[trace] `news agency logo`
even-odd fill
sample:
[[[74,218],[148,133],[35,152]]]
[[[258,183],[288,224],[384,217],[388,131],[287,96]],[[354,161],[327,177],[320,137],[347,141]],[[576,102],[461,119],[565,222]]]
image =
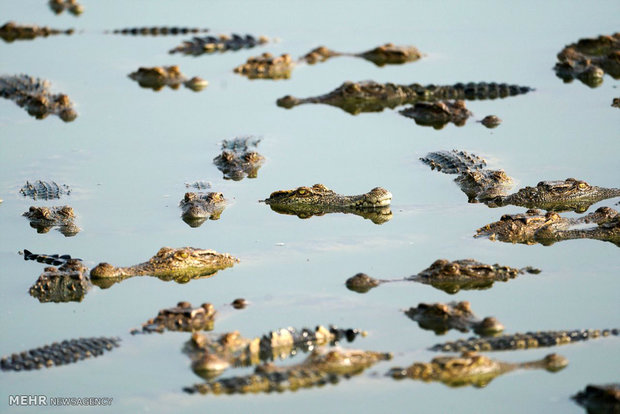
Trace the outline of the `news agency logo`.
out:
[[[48,397],[44,395],[9,395],[8,402],[9,406],[111,406],[113,399],[112,397]]]

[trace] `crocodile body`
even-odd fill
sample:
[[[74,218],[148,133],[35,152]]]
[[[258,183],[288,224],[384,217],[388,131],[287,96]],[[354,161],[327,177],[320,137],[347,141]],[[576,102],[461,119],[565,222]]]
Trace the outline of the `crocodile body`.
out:
[[[593,204],[606,199],[614,197],[620,197],[620,188],[607,188],[592,186],[586,182],[572,178],[567,178],[566,180],[560,181],[542,181],[538,183],[536,187],[526,187],[521,189],[516,193],[507,196],[496,201],[502,205],[515,205],[530,208],[543,209],[549,211],[569,211],[584,212]]]
[[[157,36],[180,35],[203,33],[210,31],[206,28],[188,27],[175,27],[161,26],[159,27],[155,26],[153,27],[139,27],[116,29],[108,33],[123,35],[130,35]]]
[[[81,302],[91,286],[89,278],[87,275],[88,269],[82,264],[80,259],[67,259],[66,262],[59,267],[46,267],[33,286],[30,287],[29,294],[38,299],[40,303],[53,302]]]
[[[244,64],[237,66],[234,70],[234,72],[245,76],[251,79],[289,79],[295,63],[289,54],[283,54],[279,57],[275,57],[271,54],[266,52],[261,55],[248,58]]]
[[[198,375],[205,378],[212,378],[219,375],[229,367],[234,367],[255,365],[261,362],[286,358],[299,352],[308,352],[316,347],[335,343],[345,338],[351,343],[361,332],[355,329],[341,329],[334,327],[326,328],[318,325],[314,330],[304,328],[300,330],[289,328],[272,331],[260,337],[250,338],[244,338],[236,331],[223,334],[216,338],[209,335],[197,333],[193,334],[191,340],[185,344],[184,351],[192,361],[192,369]]]
[[[566,367],[569,363],[565,358],[556,354],[550,354],[539,360],[521,363],[511,363],[494,360],[474,352],[465,352],[460,356],[452,356],[436,357],[429,363],[423,363],[417,362],[406,368],[395,367],[387,374],[396,379],[409,378],[426,382],[436,381],[452,387],[466,386],[470,385],[480,388],[484,387],[492,380],[498,376],[519,369],[544,369],[550,372],[556,372]]]
[[[602,83],[604,74],[607,73],[615,79],[620,79],[620,32],[612,35],[603,35],[596,38],[585,38],[567,46],[557,55],[558,61],[554,67],[557,76],[566,82],[570,82],[574,79],[578,79],[590,87],[596,87]]]
[[[0,97],[14,101],[19,106],[25,108],[30,115],[38,119],[42,119],[46,117],[50,114],[58,115],[63,121],[68,122],[72,121],[77,117],[77,113],[73,108],[73,104],[67,95],[63,94],[51,94],[50,89],[51,85],[48,81],[26,75],[17,75],[13,76],[0,76]]]
[[[498,320],[493,317],[487,317],[482,320],[477,317],[471,309],[470,303],[466,301],[461,302],[439,303],[429,304],[421,303],[416,307],[411,307],[404,312],[408,317],[417,322],[422,329],[432,330],[438,335],[444,334],[451,329],[455,329],[464,332],[468,332],[472,330],[478,334],[484,336],[490,336],[495,335],[503,331],[504,327]]]
[[[12,42],[15,40],[31,40],[37,37],[46,37],[52,35],[57,35],[61,34],[70,35],[74,33],[73,29],[62,30],[50,28],[46,26],[28,25],[21,25],[11,21],[10,21],[0,27],[0,37],[6,42]]]
[[[355,214],[371,220],[377,224],[381,224],[391,219],[392,214],[389,207],[392,196],[390,192],[382,188],[378,187],[362,195],[348,196],[340,195],[321,184],[316,184],[311,187],[301,187],[291,190],[282,190],[274,192],[266,199],[262,201],[269,205],[273,211],[283,214],[289,214],[296,215],[301,218],[308,218],[312,216],[338,212],[348,214]]]
[[[457,126],[463,126],[469,117],[473,115],[467,108],[463,100],[455,101],[419,102],[408,108],[398,112],[402,115],[414,119],[417,125],[430,126],[438,130],[442,128],[449,123],[453,123]]]
[[[481,82],[440,86],[432,85],[423,86],[419,84],[401,85],[390,83],[383,84],[371,81],[363,82],[346,82],[333,91],[326,94],[314,97],[300,99],[288,95],[277,100],[277,105],[286,108],[291,108],[298,105],[309,103],[321,103],[339,107],[347,112],[355,115],[361,112],[379,112],[386,108],[393,108],[400,105],[443,100],[475,100],[503,98],[527,93],[533,90],[532,88],[514,85]]]
[[[487,165],[485,160],[477,155],[468,153],[464,151],[453,150],[451,151],[439,151],[428,153],[425,157],[421,157],[420,161],[430,166],[432,170],[436,170],[447,174],[459,174],[465,172],[482,170]]]
[[[232,266],[240,260],[230,255],[218,253],[212,250],[199,249],[190,247],[176,248],[162,247],[158,253],[146,262],[128,267],[115,267],[107,263],[101,263],[91,270],[90,277],[94,279],[123,279],[136,276],[150,275],[166,281],[173,280],[179,283],[186,283],[195,278],[209,277],[221,270]]]
[[[578,218],[565,218],[554,212],[549,212],[545,214],[538,210],[529,210],[524,214],[503,215],[499,221],[489,224],[477,230],[475,237],[487,237],[491,240],[496,240],[513,243],[550,245],[559,241],[584,238],[608,241],[620,246],[620,214],[614,209],[607,207],[601,207],[594,212]]]
[[[226,201],[222,193],[216,192],[203,193],[187,192],[184,196],[179,205],[182,210],[182,219],[192,227],[198,227],[208,219],[213,220],[219,219],[226,206]]]
[[[620,413],[620,383],[614,383],[616,384],[596,385],[587,385],[585,389],[572,397],[578,404],[586,408],[588,414],[616,414]]]
[[[109,351],[119,346],[120,338],[110,337],[93,337],[68,340],[21,352],[21,353],[3,357],[0,361],[0,368],[4,371],[17,371],[37,369],[48,367],[64,365],[80,361],[81,360],[102,355],[105,351]]]
[[[58,199],[62,196],[71,194],[71,190],[67,185],[63,184],[60,185],[53,181],[49,182],[38,180],[33,183],[27,182],[20,190],[20,192],[23,196],[32,198],[34,200],[45,200]]]
[[[75,236],[80,230],[74,223],[75,215],[73,208],[68,206],[54,207],[39,207],[31,206],[28,211],[22,214],[30,220],[30,226],[36,229],[38,233],[46,233],[53,227],[57,227],[60,232],[67,237]]]
[[[269,42],[268,38],[264,36],[255,37],[249,34],[243,35],[233,34],[231,35],[208,36],[202,37],[195,37],[190,40],[184,42],[180,45],[169,51],[170,54],[178,53],[182,53],[186,55],[191,55],[198,56],[203,54],[207,54],[219,52],[233,51],[252,48]]]
[[[521,333],[485,338],[480,338],[472,337],[466,340],[458,340],[434,345],[429,349],[434,351],[449,352],[480,351],[498,351],[524,349],[549,347],[574,343],[612,335],[616,336],[620,335],[620,330],[616,329],[612,329],[594,330],[588,329],[586,330],[574,330],[544,331]]]
[[[75,16],[78,16],[82,14],[84,10],[83,6],[75,0],[49,0],[48,4],[50,9],[56,14],[61,14],[66,10]]]
[[[420,160],[431,167],[431,169],[450,174],[458,174],[458,177],[454,180],[464,193],[467,195],[469,203],[485,202],[488,205],[496,206],[496,200],[503,200],[513,185],[513,179],[506,174],[503,170],[486,170],[486,161],[479,156],[462,151],[453,150],[451,151],[443,151],[431,152],[425,157],[420,158]]]
[[[214,325],[215,317],[216,312],[212,304],[208,303],[203,304],[197,308],[193,308],[191,304],[187,302],[179,302],[176,307],[169,308],[160,310],[155,318],[150,319],[144,323],[140,329],[132,329],[130,334],[147,333],[162,333],[167,330],[171,331],[192,332],[202,330],[212,330]]]
[[[213,159],[214,164],[223,174],[223,178],[239,181],[246,177],[251,178],[256,178],[259,170],[264,162],[264,157],[254,150],[261,140],[253,137],[238,137],[232,140],[224,140],[222,144],[222,153]]]
[[[208,86],[208,82],[198,76],[189,79],[182,73],[177,65],[159,67],[161,66],[152,67],[140,67],[137,71],[127,75],[132,79],[138,82],[141,87],[158,91],[167,86],[173,89],[177,89],[182,85],[194,91],[200,91]]]
[[[320,386],[330,383],[335,384],[342,378],[348,378],[361,373],[367,368],[378,362],[391,359],[391,354],[370,351],[335,349],[326,350],[319,348],[313,351],[303,363],[284,367],[277,367],[271,363],[256,367],[254,374],[238,377],[226,378],[192,386],[184,389],[187,393],[216,394],[243,394],[265,392],[281,392],[286,390],[295,391],[301,388]]]
[[[384,279],[375,279],[363,273],[359,273],[348,279],[345,283],[348,289],[361,293],[364,293],[382,283],[405,281],[413,281],[427,284],[451,294],[457,293],[459,290],[484,289],[490,288],[496,280],[504,282],[514,278],[525,272],[538,274],[540,270],[530,268],[518,269],[496,264],[490,265],[470,259],[451,261],[444,259],[438,259],[430,267],[417,274],[405,278],[388,280]]]

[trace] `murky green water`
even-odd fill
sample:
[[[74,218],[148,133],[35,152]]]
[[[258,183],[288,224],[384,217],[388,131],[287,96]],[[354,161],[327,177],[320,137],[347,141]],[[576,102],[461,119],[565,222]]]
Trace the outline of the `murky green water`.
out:
[[[562,372],[522,371],[502,376],[483,388],[449,388],[441,384],[391,380],[382,376],[391,366],[429,360],[436,355],[425,349],[438,341],[464,337],[453,332],[441,337],[420,329],[400,311],[421,302],[469,300],[476,314],[497,316],[509,331],[615,327],[619,326],[618,276],[620,264],[616,245],[590,240],[565,241],[548,247],[505,244],[472,237],[477,228],[521,207],[492,208],[469,203],[449,176],[432,172],[416,159],[430,151],[459,148],[485,156],[492,168],[502,168],[522,186],[549,179],[580,178],[598,186],[620,186],[619,112],[609,104],[619,95],[618,82],[606,76],[603,85],[593,90],[578,82],[563,84],[551,70],[558,50],[577,39],[617,32],[618,2],[526,2],[516,9],[514,3],[480,2],[338,2],[315,4],[305,2],[85,1],[83,16],[52,15],[44,1],[2,2],[2,19],[62,28],[75,27],[80,34],[0,44],[0,74],[26,73],[51,80],[54,90],[66,93],[76,102],[79,118],[68,125],[53,116],[39,122],[8,100],[0,100],[0,235],[2,355],[68,338],[120,335],[123,345],[106,356],[59,368],[0,375],[0,411],[9,411],[8,395],[113,396],[113,412],[190,412],[201,410],[224,412],[315,412],[319,410],[357,412],[411,409],[429,412],[583,412],[568,398],[589,383],[618,382],[620,342],[617,337],[554,349],[571,361]],[[354,347],[394,353],[394,361],[382,363],[340,385],[272,395],[220,397],[183,394],[182,388],[200,381],[190,370],[188,358],[179,352],[189,334],[130,336],[128,330],[180,300],[212,303],[222,310],[215,331],[239,330],[245,336],[259,335],[276,328],[334,324],[368,330],[368,337],[355,341]],[[505,121],[499,128],[489,131],[471,119],[464,127],[425,128],[391,110],[355,116],[325,105],[307,105],[289,110],[276,107],[275,99],[287,94],[303,97],[328,92],[347,80],[366,80],[447,84],[463,81],[500,81],[536,87],[536,92],[505,100],[468,102],[477,120],[494,113]],[[99,260],[127,266],[150,258],[161,246],[195,246],[235,254],[242,262],[212,278],[181,285],[152,278],[133,278],[104,290],[94,287],[81,303],[41,304],[26,293],[43,266],[23,260],[18,251],[68,254],[85,259],[92,268]],[[531,265],[544,270],[483,291],[464,291],[452,296],[422,284],[388,284],[363,295],[346,290],[344,280],[360,271],[385,279],[418,273],[438,258],[467,258],[519,267]],[[335,214],[303,220],[275,213],[259,202],[273,191],[321,182],[340,193],[359,194],[379,185],[393,192],[393,220],[380,226],[356,216]],[[289,81],[251,81],[232,73],[232,68],[263,51],[298,56],[321,44],[343,51],[362,51],[387,42],[415,45],[428,56],[416,63],[379,68],[364,60],[343,57],[318,65],[297,68]],[[102,30],[141,25],[180,25],[210,27],[213,33],[240,32],[280,37],[283,41],[255,49],[195,58],[166,53],[187,37],[135,37],[104,35]],[[81,233],[67,238],[55,230],[38,235],[20,215],[34,203],[17,192],[26,180],[40,179],[70,184],[73,194],[56,202],[42,202],[35,205],[69,204],[76,210]],[[226,181],[212,163],[222,140],[249,134],[263,137],[258,149],[268,159],[255,180]],[[184,182],[208,180],[232,202],[219,219],[192,229],[180,219],[178,204],[185,191]],[[185,75],[205,77],[211,85],[202,92],[142,89],[125,76],[140,66],[179,64]],[[550,352],[544,349],[490,355],[510,362],[536,359]],[[239,296],[252,304],[238,312],[223,306]],[[590,207],[614,206],[615,198]]]

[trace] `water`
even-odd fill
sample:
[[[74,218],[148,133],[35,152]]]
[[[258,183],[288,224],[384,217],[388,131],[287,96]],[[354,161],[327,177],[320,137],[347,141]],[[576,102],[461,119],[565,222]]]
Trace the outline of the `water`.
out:
[[[580,38],[617,32],[618,2],[599,2],[596,8],[580,2],[526,2],[518,6],[492,2],[388,2],[343,1],[322,5],[299,2],[91,1],[84,0],[83,16],[53,15],[42,1],[2,2],[4,20],[76,29],[79,34],[0,44],[0,73],[25,73],[51,80],[54,91],[68,93],[80,115],[69,125],[52,116],[39,122],[8,100],[0,101],[0,191],[1,329],[0,354],[4,355],[66,338],[121,335],[123,346],[100,358],[49,370],[0,375],[0,411],[9,411],[7,395],[108,396],[116,412],[192,412],[201,409],[223,412],[313,412],[322,407],[342,407],[351,412],[371,412],[408,406],[424,411],[584,412],[568,398],[587,384],[617,381],[619,340],[614,338],[558,348],[490,354],[494,358],[515,362],[535,359],[555,351],[569,358],[570,366],[561,372],[521,371],[499,377],[482,390],[470,387],[451,389],[441,384],[383,378],[389,368],[435,357],[426,347],[464,335],[453,331],[442,337],[420,329],[401,310],[425,302],[469,300],[478,316],[496,315],[509,332],[554,329],[618,327],[620,306],[617,298],[618,250],[613,244],[590,240],[565,241],[546,247],[507,244],[472,238],[477,228],[523,208],[490,209],[467,201],[450,176],[434,173],[416,159],[430,151],[457,148],[485,156],[491,168],[503,168],[522,187],[542,180],[575,177],[603,187],[619,187],[618,109],[609,107],[619,84],[607,75],[602,86],[592,90],[579,82],[564,85],[551,69],[560,48]],[[197,305],[209,301],[222,311],[214,329],[218,332],[238,330],[245,336],[260,335],[272,329],[334,324],[368,330],[368,337],[356,340],[353,347],[394,353],[394,357],[341,384],[283,394],[224,397],[186,395],[181,388],[199,382],[180,350],[189,335],[177,333],[132,337],[128,330],[182,299]],[[494,113],[505,122],[491,131],[470,119],[464,127],[449,125],[440,131],[421,126],[391,110],[354,116],[327,105],[306,105],[287,110],[275,106],[276,99],[287,94],[303,97],[327,93],[346,80],[365,80],[449,84],[461,81],[500,81],[535,87],[535,93],[508,99],[467,103],[477,120]],[[145,260],[163,246],[196,246],[234,254],[242,262],[210,278],[181,285],[147,277],[130,279],[104,290],[94,287],[81,303],[40,304],[26,293],[43,267],[16,254],[20,250],[81,256],[90,267],[101,261],[128,266]],[[343,281],[360,270],[381,279],[415,274],[441,258],[467,258],[519,267],[530,265],[543,269],[540,275],[526,275],[483,291],[462,291],[452,296],[423,284],[387,284],[362,295],[346,290]],[[342,194],[359,194],[379,185],[393,192],[393,219],[382,226],[352,215],[333,214],[304,220],[275,213],[259,201],[275,190],[322,183]],[[340,51],[363,51],[386,42],[415,45],[428,56],[415,63],[379,68],[364,60],[346,57],[295,69],[290,80],[253,82],[231,72],[233,67],[264,51],[299,56],[321,44]],[[189,36],[139,37],[104,35],[103,30],[144,25],[208,26],[215,33],[239,32],[279,37],[282,41],[255,49],[194,58],[166,53]],[[226,181],[212,163],[222,140],[249,134],[263,137],[257,150],[268,159],[255,180]],[[232,202],[219,219],[192,229],[181,220],[177,205],[186,190],[183,183],[207,179]],[[206,78],[211,85],[202,92],[142,89],[125,76],[139,66],[178,64],[186,75]],[[74,207],[82,232],[69,239],[55,230],[38,235],[21,215],[31,205],[66,205]],[[25,181],[40,179],[70,184],[73,194],[56,202],[33,202],[17,193]],[[224,306],[239,296],[251,302],[242,312]],[[617,198],[590,207],[613,206]]]

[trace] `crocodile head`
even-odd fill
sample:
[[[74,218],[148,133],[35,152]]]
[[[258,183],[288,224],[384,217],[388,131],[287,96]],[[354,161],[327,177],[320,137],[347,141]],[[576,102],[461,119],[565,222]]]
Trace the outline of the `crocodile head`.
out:
[[[226,200],[222,193],[216,192],[203,193],[187,192],[179,204],[182,210],[182,219],[192,227],[198,227],[207,219],[215,220],[219,219],[221,214],[225,208],[226,204]]]
[[[130,267],[116,267],[106,263],[101,263],[91,270],[91,278],[118,278],[143,275],[151,275],[166,280],[174,279],[179,282],[186,282],[193,277],[210,275],[222,269],[233,265],[239,260],[228,254],[223,254],[210,250],[188,247],[178,248],[162,247],[157,254],[146,262]]]
[[[562,211],[573,210],[579,212],[583,212],[587,210],[589,206],[597,202],[608,198],[620,196],[620,189],[612,188],[611,189],[593,186],[584,181],[571,178],[565,180],[555,181],[542,181],[538,183],[536,187],[526,187],[507,197],[503,200],[503,204],[511,204],[524,206],[530,208],[542,208],[547,210]]]
[[[400,64],[414,61],[419,59],[423,56],[415,46],[397,46],[391,43],[386,44],[365,52],[359,55],[361,57],[372,62],[378,66],[383,66],[386,64]]]

